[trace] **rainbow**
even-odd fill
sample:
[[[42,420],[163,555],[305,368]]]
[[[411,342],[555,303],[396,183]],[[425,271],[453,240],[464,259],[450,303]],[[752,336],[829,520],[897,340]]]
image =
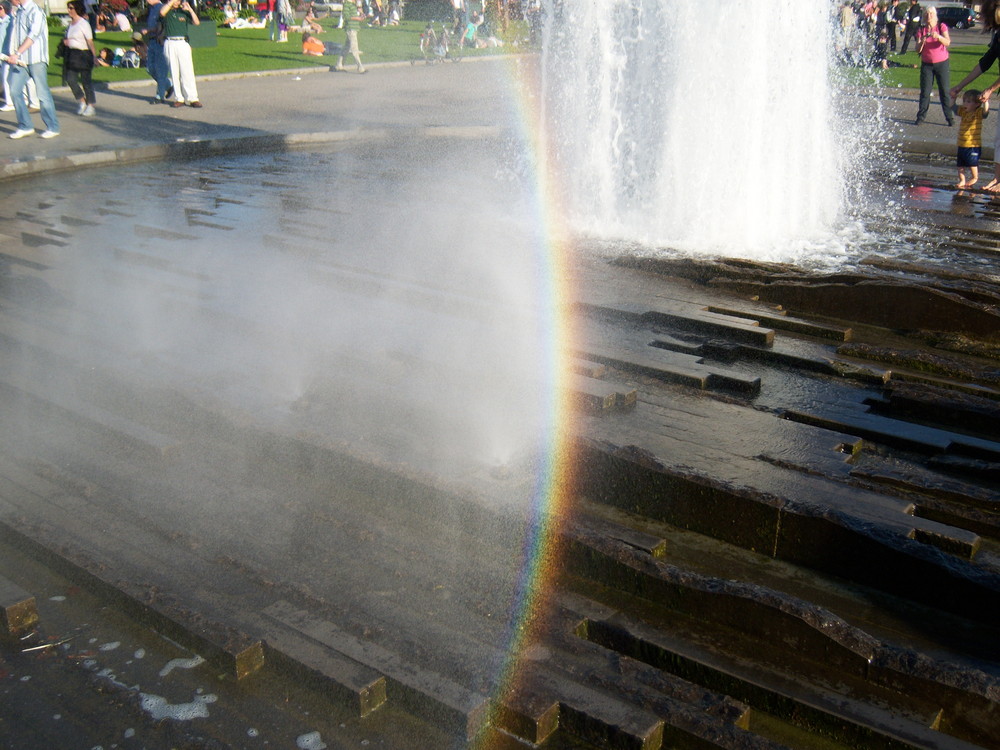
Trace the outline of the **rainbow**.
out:
[[[572,299],[569,232],[563,221],[556,175],[552,168],[551,151],[540,105],[538,66],[515,59],[508,62],[512,106],[516,108],[524,149],[531,159],[535,178],[535,223],[539,229],[537,253],[541,279],[538,293],[542,302],[538,309],[539,325],[546,327],[546,359],[542,368],[547,380],[547,414],[544,420],[544,439],[540,451],[545,458],[536,477],[521,552],[520,574],[515,586],[504,636],[504,662],[498,666],[499,673],[491,703],[495,714],[502,708],[504,697],[515,692],[521,675],[522,653],[537,640],[545,621],[546,603],[554,588],[559,552],[555,543],[559,522],[568,503],[572,483],[570,453],[570,390],[565,386],[574,336],[569,310]],[[490,744],[487,736],[477,745],[485,750]]]

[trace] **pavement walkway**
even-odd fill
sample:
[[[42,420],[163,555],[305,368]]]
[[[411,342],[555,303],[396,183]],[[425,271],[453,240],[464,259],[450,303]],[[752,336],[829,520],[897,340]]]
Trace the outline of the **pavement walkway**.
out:
[[[13,111],[0,114],[0,179],[82,166],[167,157],[180,145],[196,143],[206,150],[228,145],[233,139],[244,139],[244,148],[270,147],[274,140],[330,139],[384,129],[487,127],[513,123],[516,110],[512,78],[516,73],[517,59],[480,59],[432,65],[403,63],[370,65],[366,74],[311,69],[198,78],[201,110],[148,104],[153,91],[152,80],[119,84],[97,92],[97,116],[88,119],[75,115],[76,104],[67,89],[54,91],[62,135],[50,141],[31,136],[14,142],[5,136],[17,128]],[[38,114],[33,115],[37,129],[42,127]]]
[[[293,70],[199,77],[198,86],[204,109],[176,108],[148,103],[153,92],[152,81],[121,82],[97,91],[97,116],[85,119],[75,114],[76,104],[66,87],[54,90],[62,135],[49,141],[34,137],[13,141],[5,137],[16,128],[14,112],[0,113],[0,179],[82,166],[94,166],[140,159],[161,159],[196,142],[204,150],[233,147],[233,139],[243,139],[242,149],[273,148],[275,143],[330,140],[367,131],[456,127],[518,127],[521,114],[515,79],[524,73],[526,58],[505,56],[431,65],[404,63],[371,64],[365,76],[312,67]],[[940,107],[934,101],[927,123],[919,127],[913,126],[918,96],[916,90],[860,90],[852,95],[881,102],[891,142],[905,143],[909,151],[954,154],[956,130],[946,126]],[[999,117],[988,119],[984,131],[984,158],[993,159],[993,136]],[[36,128],[43,129],[38,114],[34,115]]]

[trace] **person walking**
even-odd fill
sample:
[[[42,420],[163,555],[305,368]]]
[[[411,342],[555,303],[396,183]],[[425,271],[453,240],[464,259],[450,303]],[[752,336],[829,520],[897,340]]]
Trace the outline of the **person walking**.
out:
[[[94,116],[96,99],[92,83],[92,72],[95,62],[95,52],[92,29],[85,14],[85,7],[82,0],[68,0],[67,9],[70,21],[63,40],[63,80],[70,88],[79,105],[77,114],[87,117]]]
[[[13,10],[10,0],[1,0],[0,5],[0,76],[2,80],[4,95],[4,104],[0,108],[0,112],[15,111],[10,85],[10,77],[11,65],[5,61],[11,49]],[[26,95],[28,102],[29,112],[37,112],[40,108],[34,82],[29,77],[26,89]]]
[[[940,100],[948,126],[953,125],[953,115],[949,98],[949,75],[950,65],[948,48],[951,42],[947,25],[938,21],[936,7],[930,6],[924,10],[923,24],[917,36],[917,50],[921,58],[920,81],[920,99],[915,125],[920,125],[925,119],[929,108],[933,81],[937,81]]]
[[[164,39],[162,22],[160,13],[162,9],[161,0],[148,0],[148,12],[141,31],[147,49],[146,68],[148,73],[156,83],[156,92],[150,100],[150,104],[164,103],[173,93],[170,77],[169,68],[164,49]]]
[[[345,33],[345,41],[340,55],[334,70],[339,72],[345,70],[343,65],[344,55],[351,54],[356,62],[358,73],[362,74],[366,72],[360,57],[361,53],[358,42],[358,28],[360,23],[364,18],[354,0],[345,0],[342,10],[343,26]]]
[[[9,137],[13,139],[19,139],[34,134],[35,130],[24,94],[29,79],[34,82],[38,97],[41,117],[46,129],[40,134],[42,138],[53,138],[61,133],[52,95],[47,82],[47,71],[49,59],[47,22],[44,13],[32,0],[12,0],[13,16],[9,41],[10,49],[6,59],[10,66],[10,86],[18,127]]]
[[[200,25],[200,18],[187,0],[168,0],[160,4],[160,13],[165,35],[164,49],[175,91],[175,99],[171,106],[180,107],[186,104],[197,109],[203,106],[198,97],[191,48],[187,38],[189,25]]]
[[[5,61],[8,48],[8,40],[10,32],[11,16],[9,0],[3,0],[0,4],[0,60],[0,78],[2,82],[4,97],[4,103],[0,111],[14,111],[9,83],[10,65]]]
[[[906,8],[900,4],[900,0],[892,0],[887,12],[887,16],[886,20],[889,49],[891,52],[895,52],[897,48],[897,32],[899,24],[904,21],[906,13]]]
[[[922,9],[917,0],[911,0],[909,7],[905,10],[904,31],[900,54],[905,54],[911,39],[915,40],[920,28],[922,13]]]

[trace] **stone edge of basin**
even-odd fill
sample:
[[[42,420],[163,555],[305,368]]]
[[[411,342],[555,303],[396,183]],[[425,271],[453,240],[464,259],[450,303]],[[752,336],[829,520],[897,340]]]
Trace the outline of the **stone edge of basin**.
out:
[[[84,168],[103,167],[141,162],[173,159],[188,160],[235,153],[257,153],[263,151],[278,151],[320,144],[351,143],[384,140],[391,135],[428,138],[453,138],[468,139],[496,136],[502,130],[497,126],[431,126],[412,128],[389,128],[346,130],[322,132],[198,138],[194,137],[181,139],[174,142],[150,144],[127,148],[103,150],[0,163],[0,182],[19,178],[36,176]]]

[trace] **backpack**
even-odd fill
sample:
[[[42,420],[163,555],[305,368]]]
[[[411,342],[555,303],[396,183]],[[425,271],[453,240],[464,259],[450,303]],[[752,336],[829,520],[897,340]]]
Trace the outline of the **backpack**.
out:
[[[135,49],[129,49],[123,56],[121,60],[120,66],[124,68],[138,68],[141,64],[141,59],[138,53]]]

